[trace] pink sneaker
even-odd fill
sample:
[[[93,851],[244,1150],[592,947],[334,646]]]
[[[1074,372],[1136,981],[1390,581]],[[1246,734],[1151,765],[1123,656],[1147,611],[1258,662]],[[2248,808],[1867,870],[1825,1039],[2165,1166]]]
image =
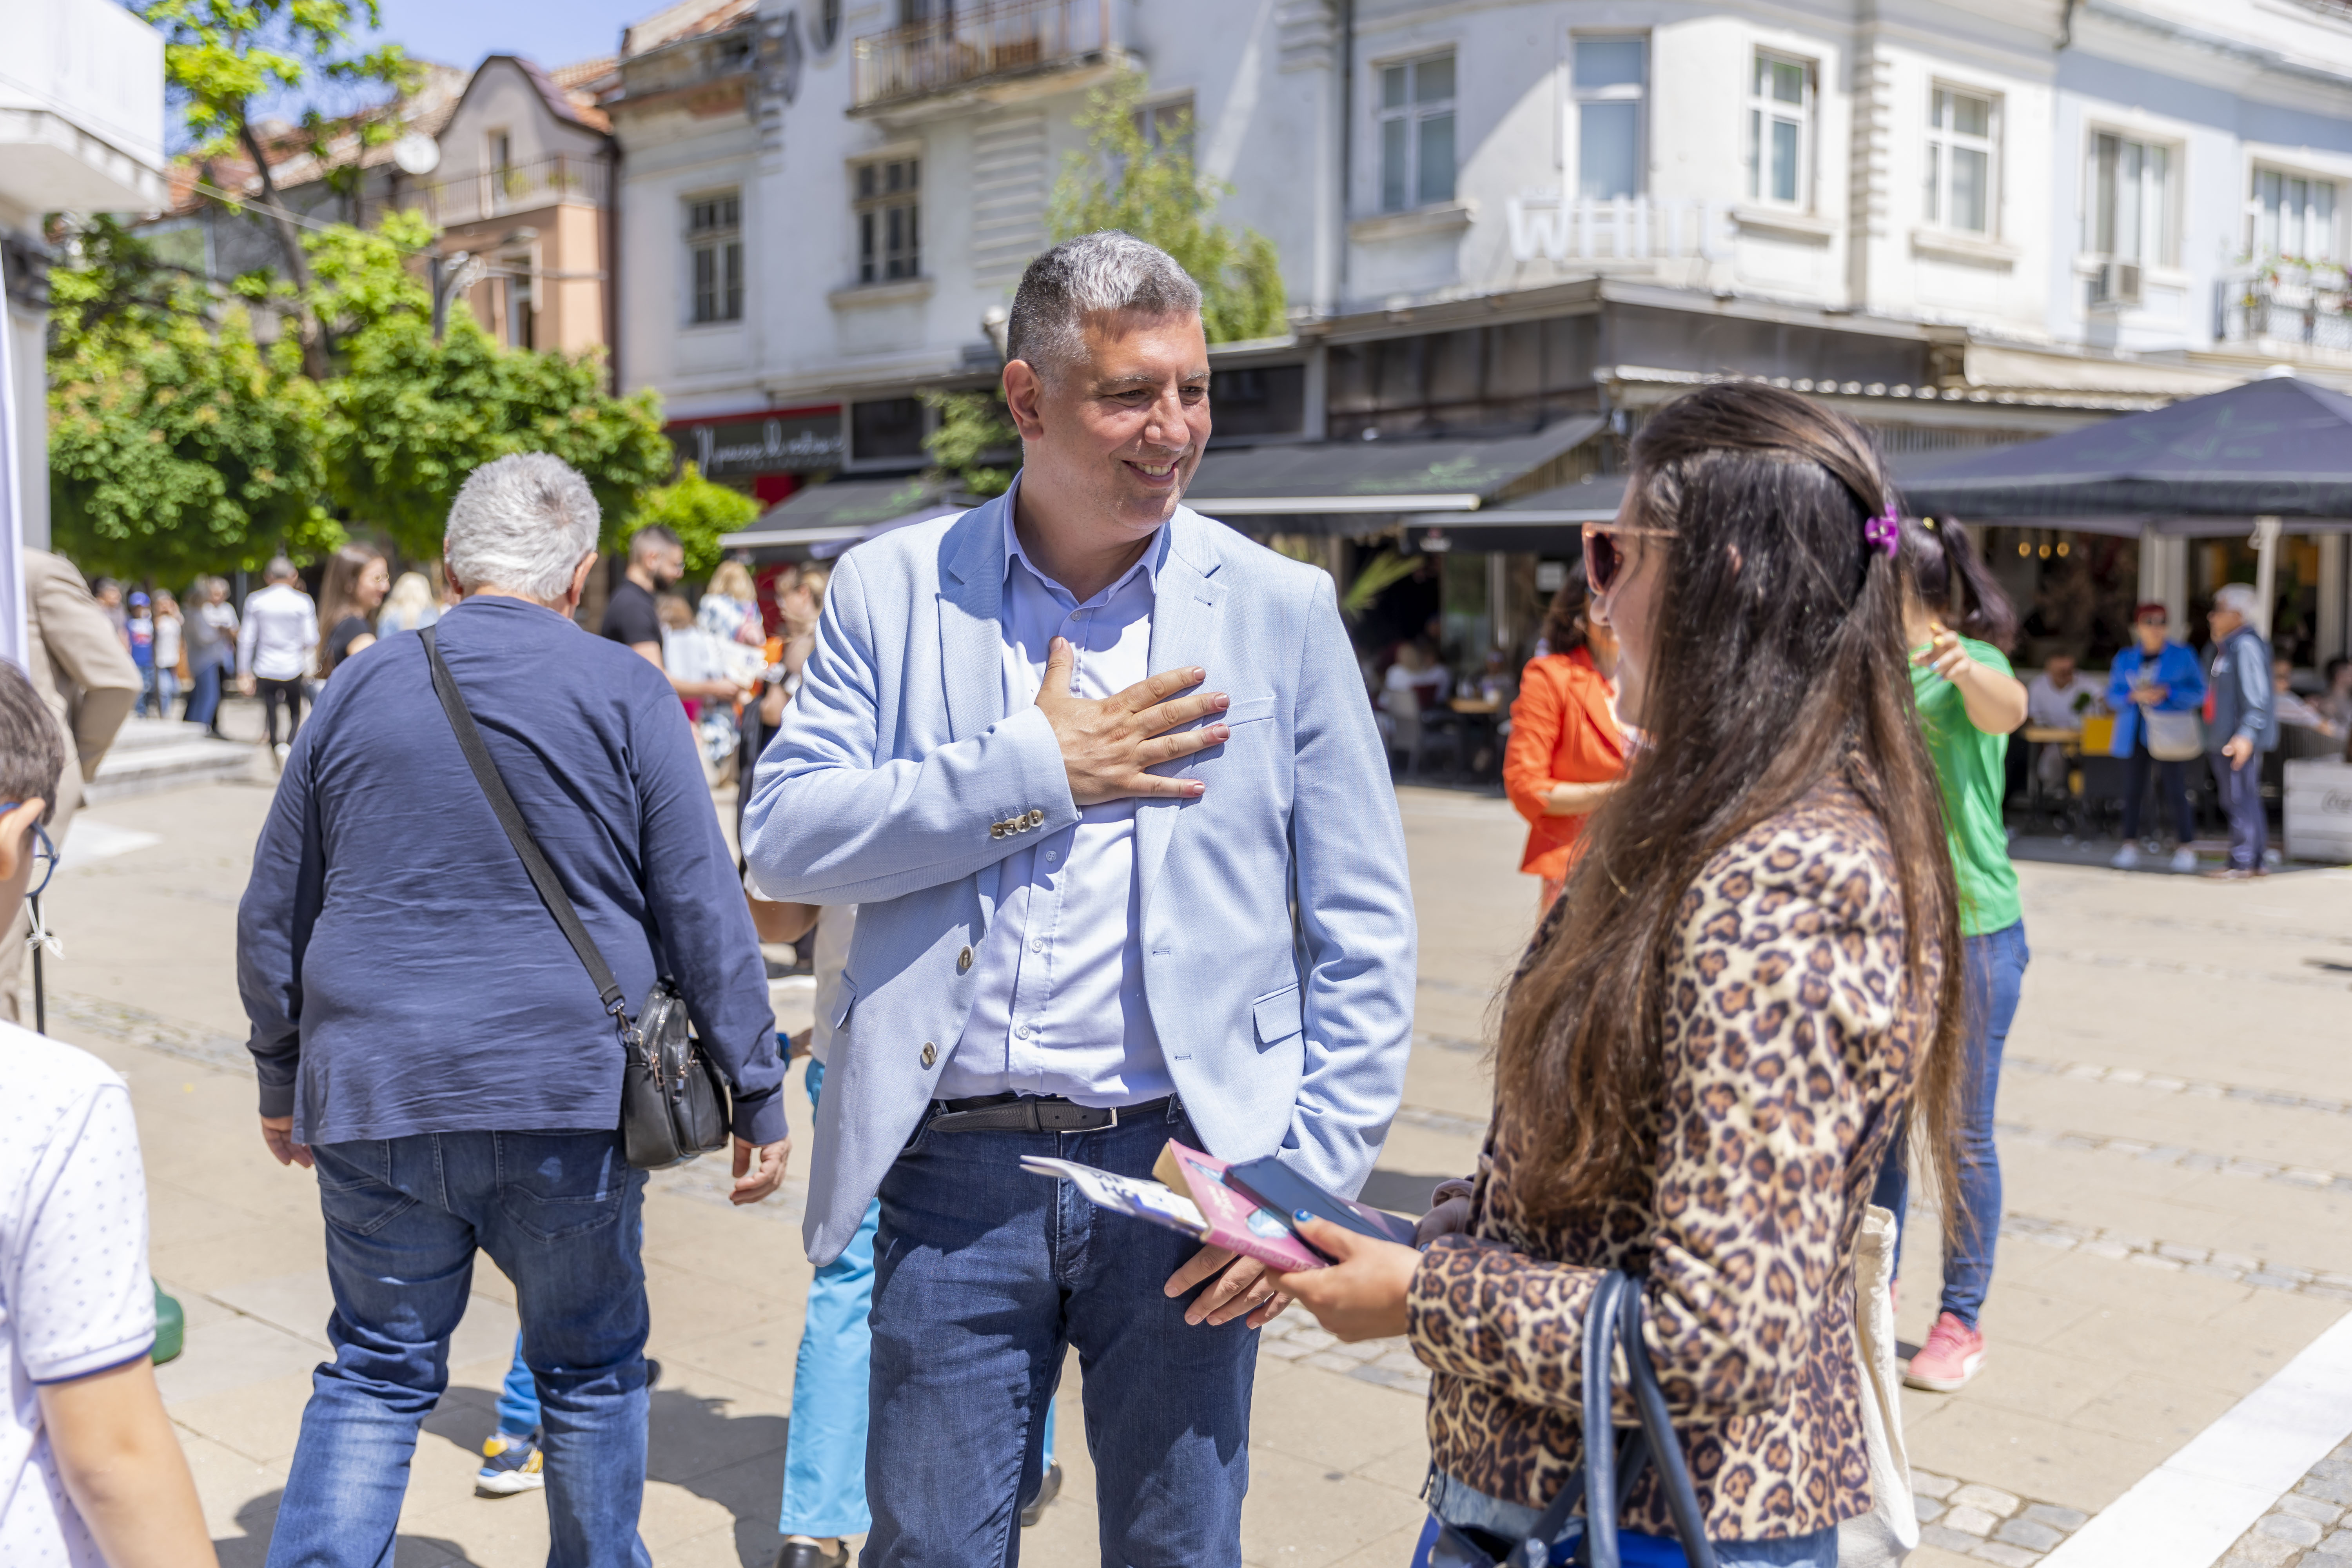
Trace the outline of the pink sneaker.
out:
[[[1982,1333],[1962,1322],[1956,1315],[1948,1311],[1938,1316],[1925,1345],[1908,1362],[1904,1379],[1910,1387],[1947,1394],[1962,1388],[1980,1368],[1986,1356]]]

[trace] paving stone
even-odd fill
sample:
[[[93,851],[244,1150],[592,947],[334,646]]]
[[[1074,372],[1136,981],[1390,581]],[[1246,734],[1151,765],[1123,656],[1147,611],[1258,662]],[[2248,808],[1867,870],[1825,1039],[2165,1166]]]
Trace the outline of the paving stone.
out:
[[[1951,1500],[1956,1504],[1979,1509],[1998,1519],[2006,1518],[2016,1512],[2021,1505],[2021,1500],[2012,1494],[1985,1485],[1968,1485],[1952,1493]]]
[[[2113,1259],[2122,1259],[2133,1256],[2132,1248],[2121,1243],[2101,1240],[2092,1240],[2080,1243],[2081,1250],[2098,1257]]]
[[[1946,1511],[1947,1504],[1928,1498],[1915,1496],[1914,1502],[1917,1519],[1923,1524],[1933,1522]]]
[[[2281,1568],[2302,1551],[2299,1545],[2265,1533],[2258,1528],[2242,1538],[2231,1549],[2224,1561],[2251,1564],[2254,1568]]]
[[[2322,1554],[2352,1559],[2352,1530],[2338,1530],[2327,1536],[2316,1549]]]
[[[2185,1263],[2201,1263],[2208,1260],[2209,1254],[2207,1249],[2189,1247],[2173,1243],[2159,1244],[2158,1255]]]
[[[2291,1493],[2279,1500],[2278,1510],[2326,1526],[2334,1524],[2343,1511],[2339,1507],[2323,1500]]]
[[[2035,1503],[2027,1507],[2021,1517],[2068,1532],[2082,1529],[2091,1516],[2083,1511],[2049,1503]]]
[[[1999,1521],[1998,1517],[1982,1509],[1955,1503],[1938,1522],[1944,1527],[1974,1538],[1982,1538],[1989,1535]]]
[[[2255,1530],[2266,1536],[2301,1547],[2315,1546],[2323,1538],[2325,1531],[2321,1525],[2310,1520],[2282,1511],[2266,1516],[2256,1523]]]
[[[1940,1523],[1923,1525],[1921,1531],[1921,1543],[1962,1555],[1972,1553],[1976,1547],[1984,1543],[1980,1537],[1966,1534]]]
[[[2038,1552],[2046,1552],[2060,1543],[2065,1537],[2063,1532],[2048,1525],[2024,1518],[2012,1518],[2003,1522],[1995,1533],[1996,1540]]]
[[[1997,1542],[1988,1542],[1977,1546],[1970,1554],[1976,1558],[2001,1564],[2003,1568],[2030,1568],[2040,1561],[2041,1553],[2013,1545]]]
[[[2150,1254],[2135,1253],[2128,1256],[2127,1260],[2136,1265],[2168,1271],[2181,1271],[2185,1266],[2178,1261]]]
[[[1939,1500],[1948,1499],[1959,1484],[1955,1479],[1916,1468],[1911,1473],[1912,1489],[1916,1496]]]
[[[2314,1473],[2298,1485],[2297,1491],[2307,1497],[2314,1497],[2346,1507],[2352,1507],[2352,1481],[2332,1478],[2321,1477]]]

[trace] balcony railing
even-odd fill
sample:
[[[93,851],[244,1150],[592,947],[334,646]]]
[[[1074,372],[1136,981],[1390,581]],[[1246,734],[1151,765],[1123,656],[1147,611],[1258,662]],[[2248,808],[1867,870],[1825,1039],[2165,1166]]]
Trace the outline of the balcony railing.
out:
[[[437,226],[446,226],[567,203],[602,207],[606,203],[608,166],[602,160],[553,154],[517,164],[447,176],[424,188],[424,208]]]
[[[943,15],[856,39],[854,51],[854,102],[857,109],[920,98],[982,82],[1065,68],[1105,53],[1111,46],[1110,0],[948,0]]]
[[[1671,198],[1564,199],[1557,196],[1512,197],[1506,205],[1513,259],[1526,263],[1545,256],[1555,262],[1695,258],[1712,260],[1728,257],[1732,250],[1727,210],[1721,204]]]
[[[2344,265],[2279,260],[2224,279],[2221,287],[2221,306],[2218,334],[2224,342],[2266,341],[2352,353],[2352,282]]]

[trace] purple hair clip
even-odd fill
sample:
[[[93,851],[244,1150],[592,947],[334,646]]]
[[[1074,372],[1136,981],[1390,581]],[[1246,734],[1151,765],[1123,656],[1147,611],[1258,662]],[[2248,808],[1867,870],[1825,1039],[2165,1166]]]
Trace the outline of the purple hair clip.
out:
[[[1864,523],[1864,535],[1866,542],[1880,549],[1891,559],[1896,554],[1899,537],[1899,522],[1895,508],[1891,504],[1883,511]]]

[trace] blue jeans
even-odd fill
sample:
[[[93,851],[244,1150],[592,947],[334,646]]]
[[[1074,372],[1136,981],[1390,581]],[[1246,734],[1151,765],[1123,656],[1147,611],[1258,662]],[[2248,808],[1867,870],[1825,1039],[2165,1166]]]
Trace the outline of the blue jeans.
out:
[[[2267,822],[2261,795],[2261,779],[2263,752],[2255,751],[2242,768],[2232,766],[2228,757],[2217,752],[2208,757],[2229,826],[2231,868],[2249,871],[2263,867],[2267,844]]]
[[[871,1526],[866,1493],[871,1337],[868,1320],[873,1293],[875,1237],[879,1203],[869,1205],[864,1222],[841,1256],[817,1270],[811,1284],[796,1363],[778,1533],[824,1538],[863,1533]],[[803,1079],[813,1106],[818,1100],[824,1074],[824,1063],[810,1060]]]
[[[518,1333],[514,1356],[496,1403],[499,1434],[510,1438],[527,1439],[538,1433],[541,1419],[541,1409],[534,1377],[523,1354],[522,1339]]]
[[[1239,1521],[1247,1482],[1247,1427],[1258,1335],[1238,1320],[1219,1328],[1184,1323],[1185,1300],[1164,1296],[1163,1282],[1200,1249],[1192,1237],[1097,1209],[1069,1184],[1022,1171],[1020,1157],[1041,1153],[1143,1178],[1171,1136],[1199,1146],[1191,1124],[1172,1100],[1168,1110],[1091,1133],[939,1132],[921,1127],[881,1183],[872,1324],[871,1421],[866,1473],[874,1522],[860,1561],[865,1568],[970,1568],[1018,1562],[1017,1503],[1040,1483],[1045,1416],[1068,1345],[1077,1347],[1083,1369],[1087,1434],[1097,1470],[1099,1552],[1107,1563],[1240,1568]]]
[[[1940,1310],[1951,1312],[1973,1329],[1977,1323],[1991,1277],[2003,1194],[1994,1129],[1995,1106],[2004,1046],[2016,1012],[2030,953],[2021,920],[2000,930],[1964,939],[1964,1086],[1958,1164],[1961,1217],[1945,1241],[1944,1282]],[[1893,1212],[1897,1226],[1895,1266],[1899,1269],[1902,1236],[1907,1211],[1906,1128],[1898,1126],[1870,1201]]]
[[[549,1132],[449,1132],[314,1146],[335,1308],[327,1328],[335,1360],[319,1367],[268,1554],[268,1568],[389,1568],[418,1426],[446,1386],[448,1342],[467,1306],[476,1248],[488,1252],[516,1287],[525,1353],[543,1401],[551,1568],[649,1568],[650,1559],[635,1532],[648,1455],[645,1346],[649,1314],[640,1253],[643,1173],[627,1167],[615,1131]]]
[[[205,724],[208,729],[216,727],[217,714],[223,693],[224,667],[217,663],[208,663],[192,668],[193,680],[184,718],[188,721]]]

